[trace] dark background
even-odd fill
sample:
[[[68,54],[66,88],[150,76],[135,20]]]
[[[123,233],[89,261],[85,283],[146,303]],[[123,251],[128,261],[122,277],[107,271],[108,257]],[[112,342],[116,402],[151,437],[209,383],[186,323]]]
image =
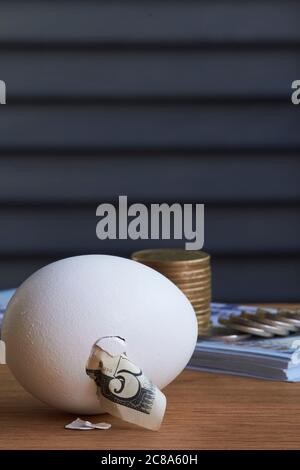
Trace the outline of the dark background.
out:
[[[271,0],[151,1],[0,1],[0,78],[7,83],[7,105],[0,107],[0,288],[16,286],[36,269],[55,259],[82,253],[109,253],[127,256],[136,249],[162,245],[157,242],[110,241],[102,242],[96,238],[96,206],[103,202],[115,202],[120,194],[128,195],[130,202],[184,202],[205,203],[205,249],[213,255],[213,300],[236,301],[299,301],[300,261],[300,108],[291,104],[291,82],[300,78],[300,2]]]

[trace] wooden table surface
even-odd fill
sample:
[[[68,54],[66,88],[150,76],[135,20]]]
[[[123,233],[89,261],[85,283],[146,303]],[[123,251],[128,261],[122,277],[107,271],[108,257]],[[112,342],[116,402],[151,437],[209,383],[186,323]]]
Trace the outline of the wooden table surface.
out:
[[[6,366],[0,366],[0,449],[149,449],[198,449],[300,449],[300,384],[276,382],[186,370],[171,384],[164,391],[168,400],[166,416],[159,432],[153,432],[139,428],[107,415],[86,418],[94,422],[105,421],[112,423],[111,430],[72,431],[64,429],[64,425],[77,417],[59,412],[33,398],[18,385]]]
[[[0,449],[257,449],[261,448],[272,449],[300,448],[300,384],[273,382],[185,370],[165,391],[168,401],[167,413],[160,431],[154,432],[141,429],[106,415],[99,419],[112,423],[112,428],[107,431],[73,431],[64,429],[64,425],[76,417],[58,412],[34,399],[17,384],[6,366],[0,366]],[[96,423],[100,417],[88,418]]]

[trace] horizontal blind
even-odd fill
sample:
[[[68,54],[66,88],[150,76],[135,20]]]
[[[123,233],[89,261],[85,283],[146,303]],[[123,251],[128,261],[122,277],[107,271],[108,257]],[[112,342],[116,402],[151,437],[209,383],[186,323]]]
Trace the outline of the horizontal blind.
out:
[[[213,300],[236,301],[299,301],[300,259],[299,110],[290,102],[291,82],[300,78],[300,4],[296,1],[269,0],[157,1],[45,1],[0,1],[0,78],[6,81],[8,105],[0,107],[0,288],[18,285],[25,277],[44,264],[61,257],[85,253],[111,253],[128,257],[131,251],[157,245],[150,241],[98,241],[95,234],[97,205],[103,202],[116,203],[118,195],[127,194],[130,202],[166,202],[205,203],[205,248],[213,255]]]

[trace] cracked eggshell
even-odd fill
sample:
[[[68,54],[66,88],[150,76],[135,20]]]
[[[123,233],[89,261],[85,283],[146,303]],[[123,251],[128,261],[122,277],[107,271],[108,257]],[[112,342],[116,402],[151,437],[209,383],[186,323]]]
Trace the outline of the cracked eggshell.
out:
[[[186,365],[194,350],[197,337],[197,324],[193,308],[183,293],[167,278],[150,268],[136,262],[119,257],[103,255],[88,255],[64,259],[53,263],[41,269],[28,278],[18,289],[8,305],[2,329],[2,338],[5,342],[7,363],[14,376],[25,389],[42,401],[59,409],[73,413],[94,414],[101,412],[94,382],[86,375],[85,366],[93,345],[102,336],[119,336],[126,339],[128,357],[143,370],[144,374],[161,389],[174,379]]]

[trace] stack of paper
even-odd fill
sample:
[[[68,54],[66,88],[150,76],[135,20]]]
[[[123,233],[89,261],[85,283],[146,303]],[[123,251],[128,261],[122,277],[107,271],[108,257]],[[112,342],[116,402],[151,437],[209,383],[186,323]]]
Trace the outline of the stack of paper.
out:
[[[300,330],[299,333],[295,333],[286,337],[276,337],[269,339],[260,339],[252,337],[235,342],[199,338],[195,351],[189,365],[189,367],[197,370],[255,377],[264,379],[296,382],[300,380]],[[212,318],[213,324],[217,325],[219,315],[239,314],[243,310],[255,312],[256,308],[242,306],[223,304],[212,304]],[[274,309],[268,309],[272,312]]]

